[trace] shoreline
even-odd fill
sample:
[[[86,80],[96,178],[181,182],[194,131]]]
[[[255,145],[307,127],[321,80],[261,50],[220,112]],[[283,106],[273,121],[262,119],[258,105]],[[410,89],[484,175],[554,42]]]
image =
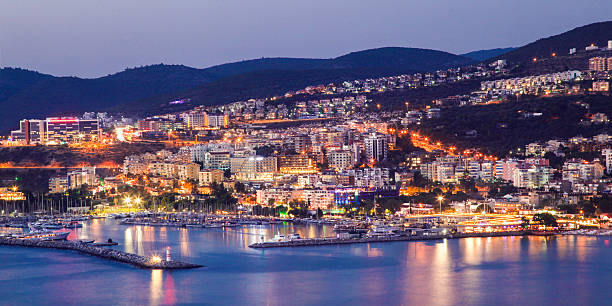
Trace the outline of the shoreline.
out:
[[[0,238],[0,246],[13,246],[35,248],[44,248],[60,250],[68,250],[75,251],[79,253],[128,264],[145,269],[162,269],[166,270],[175,269],[191,269],[204,267],[206,266],[177,261],[168,261],[162,260],[158,262],[154,262],[148,257],[112,249],[93,246],[84,243],[71,241],[42,241],[15,239]]]

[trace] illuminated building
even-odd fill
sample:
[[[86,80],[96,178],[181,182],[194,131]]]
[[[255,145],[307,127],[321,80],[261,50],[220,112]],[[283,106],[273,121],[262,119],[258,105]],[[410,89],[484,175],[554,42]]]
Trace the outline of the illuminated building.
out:
[[[76,189],[81,187],[82,185],[93,186],[97,185],[96,174],[95,175],[96,167],[83,167],[82,169],[71,171],[67,174],[69,186],[70,189]]]
[[[55,177],[51,177],[49,180],[49,192],[52,193],[61,193],[66,191],[69,187],[69,180],[67,176],[59,176]]]
[[[589,70],[596,71],[605,71],[610,67],[606,67],[607,62],[605,57],[594,57],[589,59]]]
[[[224,171],[216,169],[209,169],[205,170],[199,171],[198,175],[198,179],[199,185],[204,186],[208,186],[212,184],[213,183],[218,183],[223,181],[224,177]]]
[[[301,152],[308,151],[311,145],[312,145],[310,136],[308,135],[295,135],[297,136],[292,136],[289,138],[289,142],[293,145],[293,147],[296,152]]]
[[[206,127],[217,127],[222,128],[220,127],[227,128],[229,125],[229,119],[228,115],[210,115],[206,114],[205,123]]]
[[[327,153],[327,157],[328,163],[331,168],[342,169],[347,169],[353,167],[353,159],[352,152],[345,150],[334,150],[336,151],[331,151]]]
[[[20,121],[20,130],[11,131],[11,139],[14,141],[24,142],[26,144],[31,144],[44,143],[46,138],[46,125],[44,120],[30,119],[24,119]]]
[[[52,117],[46,119],[46,142],[49,143],[57,143],[55,144],[82,141],[95,141],[100,139],[100,131],[98,119],[80,119],[73,117]]]
[[[606,170],[606,171],[608,174],[612,174],[612,149],[606,149],[602,152],[605,158]]]
[[[199,180],[199,175],[200,165],[196,163],[183,163],[185,164],[181,164],[177,165],[178,178],[181,180]]]
[[[294,155],[282,155],[278,157],[278,166],[281,173],[287,174],[291,174],[312,173],[316,172],[316,166],[313,160],[308,155],[302,154],[296,154]]]
[[[23,192],[17,191],[17,187],[10,188],[8,187],[0,187],[0,200],[7,201],[21,201],[26,200],[26,196]]]
[[[592,85],[592,87],[593,91],[598,92],[608,92],[610,87],[609,86],[609,82],[605,81],[594,81]]]
[[[241,163],[238,163],[238,159],[234,159],[234,164],[232,164],[233,170],[236,174],[237,179],[243,181],[271,181],[278,168],[277,165],[277,157],[249,156],[251,157],[240,158]]]
[[[388,143],[386,135],[378,133],[372,133],[364,138],[365,154],[368,162],[386,160],[388,151]]]
[[[206,127],[206,119],[207,115],[204,113],[198,112],[200,113],[190,113],[185,117],[186,125],[187,123],[187,128],[192,129],[197,129]]]

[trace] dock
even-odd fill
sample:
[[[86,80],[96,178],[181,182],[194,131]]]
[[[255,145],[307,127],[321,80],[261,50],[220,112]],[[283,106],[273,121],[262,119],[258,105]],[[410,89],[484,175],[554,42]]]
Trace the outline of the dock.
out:
[[[268,248],[291,247],[322,246],[367,243],[393,242],[404,241],[425,241],[430,240],[453,239],[464,238],[487,237],[521,236],[530,234],[527,231],[515,231],[511,232],[477,233],[461,234],[463,233],[440,235],[395,235],[379,236],[355,238],[316,238],[296,239],[287,241],[275,242],[269,242],[255,243],[248,246],[251,248]]]
[[[89,255],[114,261],[128,264],[145,269],[162,269],[166,270],[175,269],[191,269],[205,267],[202,265],[176,261],[167,261],[152,257],[148,257],[112,249],[99,247],[80,242],[72,241],[48,241],[30,240],[10,238],[0,238],[0,245],[39,248],[43,248],[63,250],[70,250]]]

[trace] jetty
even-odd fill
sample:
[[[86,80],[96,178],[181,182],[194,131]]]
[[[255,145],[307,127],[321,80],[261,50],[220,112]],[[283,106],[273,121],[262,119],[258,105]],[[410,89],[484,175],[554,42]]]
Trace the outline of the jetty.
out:
[[[70,250],[85,254],[132,265],[140,268],[149,269],[162,269],[166,270],[175,269],[191,269],[205,267],[201,265],[177,261],[166,261],[156,256],[148,257],[112,249],[93,246],[86,243],[75,241],[47,241],[7,238],[0,238],[0,245],[39,248],[43,248],[63,250]]]
[[[254,248],[267,248],[290,247],[321,246],[366,243],[392,242],[403,241],[425,241],[430,240],[453,239],[463,238],[486,237],[520,236],[531,234],[529,231],[513,231],[511,232],[474,233],[466,234],[462,233],[438,235],[392,235],[374,236],[355,238],[317,238],[295,239],[277,242],[264,242],[251,244],[249,247]]]

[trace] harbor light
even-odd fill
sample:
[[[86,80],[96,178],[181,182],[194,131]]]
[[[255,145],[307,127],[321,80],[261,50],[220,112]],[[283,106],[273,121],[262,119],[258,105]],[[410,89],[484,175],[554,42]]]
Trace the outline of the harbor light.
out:
[[[440,196],[437,197],[438,202],[439,200],[440,212],[442,212],[442,205],[441,207],[442,202],[444,199],[444,197],[440,195]]]
[[[150,260],[153,263],[159,263],[163,260],[162,259],[160,256],[154,255],[156,256],[152,256]]]

